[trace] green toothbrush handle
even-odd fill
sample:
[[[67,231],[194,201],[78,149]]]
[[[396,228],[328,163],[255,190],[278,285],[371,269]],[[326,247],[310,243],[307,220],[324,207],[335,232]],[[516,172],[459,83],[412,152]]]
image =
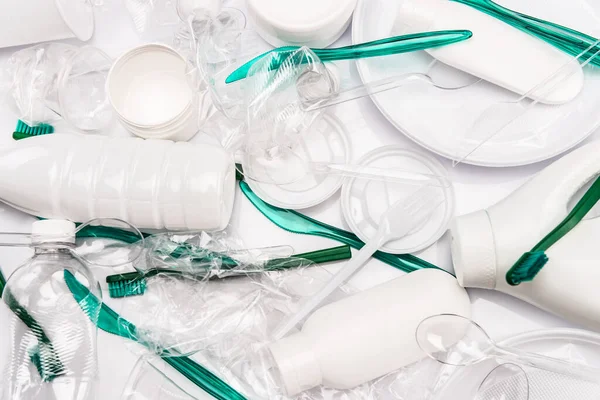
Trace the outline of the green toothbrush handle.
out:
[[[460,3],[465,4],[496,18],[514,27],[543,40],[570,55],[574,57],[578,57],[583,62],[587,61],[592,58],[590,63],[600,67],[600,58],[595,57],[600,50],[598,39],[586,34],[553,22],[547,21],[512,10],[502,6],[490,0],[452,0]]]
[[[452,31],[441,31],[418,33],[392,37],[345,47],[328,49],[312,49],[315,54],[323,61],[345,60],[381,56],[404,53],[452,44],[466,40],[472,37],[472,32],[467,30],[454,30]],[[247,77],[253,65],[267,55],[272,55],[270,64],[266,70],[274,70],[280,67],[283,62],[289,62],[288,57],[300,48],[296,46],[285,46],[264,53],[247,62],[231,73],[226,79],[225,83],[232,83]],[[310,61],[306,54],[297,54],[298,60],[292,60],[294,64],[300,65]]]

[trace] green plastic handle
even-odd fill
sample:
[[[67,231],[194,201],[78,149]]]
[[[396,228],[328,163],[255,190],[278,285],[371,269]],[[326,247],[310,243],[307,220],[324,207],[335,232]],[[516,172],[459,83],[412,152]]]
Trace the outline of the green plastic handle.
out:
[[[258,210],[274,224],[287,231],[294,233],[318,236],[328,238],[351,246],[356,249],[360,249],[365,245],[357,236],[352,233],[326,224],[301,214],[295,211],[278,208],[270,205],[261,200],[251,189],[246,182],[240,181],[239,185],[243,193]],[[440,269],[440,268],[418,257],[409,254],[399,255],[395,255],[379,251],[372,256],[383,262],[407,273],[426,268]]]
[[[67,270],[64,270],[64,280],[81,308],[99,328],[108,333],[138,342],[136,326],[122,317],[99,300]],[[214,374],[188,357],[182,356],[177,356],[165,351],[161,358],[198,387],[218,400],[246,400],[246,398]],[[97,321],[93,315],[98,315]]]
[[[3,292],[6,285],[6,280],[1,270],[0,271],[0,299],[2,296]]]
[[[453,1],[467,5],[498,19],[518,29],[536,37],[554,46],[564,52],[574,57],[579,57],[580,62],[584,62],[592,58],[590,63],[596,66],[600,66],[600,57],[595,57],[600,50],[598,39],[586,34],[553,22],[548,21],[515,11],[502,6],[490,0],[451,0]]]
[[[331,61],[355,59],[390,55],[422,50],[451,44],[463,41],[472,37],[472,32],[467,30],[452,30],[450,31],[439,31],[419,33],[392,37],[344,47],[327,49],[310,49],[323,61]],[[244,64],[231,73],[224,81],[228,84],[238,81],[247,77],[253,65],[267,55],[273,55],[268,70],[277,69],[292,54],[301,48],[297,46],[286,46],[269,51],[258,56]],[[310,61],[305,54],[300,54],[294,64],[303,64]]]

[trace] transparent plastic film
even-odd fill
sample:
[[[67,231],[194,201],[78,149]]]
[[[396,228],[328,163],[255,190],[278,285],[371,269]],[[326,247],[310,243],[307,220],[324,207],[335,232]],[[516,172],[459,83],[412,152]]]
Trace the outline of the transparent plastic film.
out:
[[[239,275],[263,270],[263,266],[271,260],[282,259],[292,256],[294,249],[290,246],[274,246],[266,248],[250,249],[245,249],[241,243],[225,231],[219,232],[200,232],[159,234],[151,236],[146,239],[146,257],[135,265],[136,269],[147,274],[166,273],[170,271],[180,274],[188,275],[200,280],[215,277],[224,277],[230,274]]]
[[[8,61],[1,85],[14,105],[18,118],[33,127],[42,124],[50,124],[62,118],[73,127],[83,132],[102,132],[113,123],[113,115],[104,86],[112,61],[104,52],[91,46],[79,47],[58,43],[49,43],[26,48],[13,54]]]
[[[245,274],[239,273],[232,279],[207,279],[189,274],[177,274],[162,272],[155,275],[148,274],[145,280],[145,295],[123,299],[121,313],[135,323],[137,339],[158,355],[191,355],[200,351],[205,351],[216,344],[233,341],[236,336],[249,334],[267,339],[266,331],[281,317],[281,313],[295,307],[298,299],[320,285],[327,273],[307,260],[297,260],[293,268],[278,268],[277,264],[271,263],[273,271],[251,272]],[[285,266],[289,259],[280,261]]]
[[[244,80],[246,87],[246,93],[256,93],[249,102],[247,131],[244,150],[243,173],[246,178],[263,183],[277,185],[287,185],[301,181],[308,176],[339,175],[346,177],[370,179],[398,183],[411,183],[418,185],[450,186],[447,177],[417,173],[409,170],[379,168],[346,163],[333,162],[325,159],[316,159],[307,151],[308,147],[303,140],[307,130],[328,111],[332,111],[337,102],[333,101],[327,106],[310,109],[310,105],[318,104],[322,99],[332,99],[339,93],[345,93],[340,87],[341,80],[334,66],[323,64],[315,52],[307,48],[301,48],[285,52],[271,52],[254,62]],[[355,94],[360,94],[353,89],[349,89]],[[361,95],[369,95],[368,90]]]
[[[552,98],[554,93],[560,93],[582,84],[583,80],[582,69],[587,68],[597,68],[591,63],[600,56],[600,40],[591,45],[533,87],[530,91],[515,100],[495,103],[489,106],[478,115],[464,137],[461,141],[463,146],[453,164],[455,166],[463,162],[480,148],[490,141],[496,138],[521,136],[522,140],[517,146],[545,146],[544,134],[545,130],[569,117],[570,113],[569,108],[559,104],[553,104],[543,100]],[[577,102],[576,97],[569,102]]]
[[[204,27],[204,31],[196,34],[198,41],[197,64],[200,75],[207,84],[212,99],[216,107],[229,118],[245,123],[246,116],[245,101],[251,94],[245,93],[246,87],[240,82],[228,85],[226,81],[227,76],[240,65],[271,47],[255,32],[246,28],[245,16],[235,9],[223,9],[216,22],[212,22],[208,27]]]

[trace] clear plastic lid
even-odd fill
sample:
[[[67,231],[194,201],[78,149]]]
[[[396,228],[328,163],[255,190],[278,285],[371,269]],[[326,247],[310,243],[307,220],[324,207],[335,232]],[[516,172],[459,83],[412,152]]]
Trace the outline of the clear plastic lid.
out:
[[[343,185],[341,200],[345,219],[351,229],[362,241],[367,242],[375,235],[379,227],[379,222],[384,214],[391,206],[404,199],[409,197],[421,188],[421,184],[413,183],[402,184],[383,181],[359,179],[350,179]],[[412,253],[423,249],[433,244],[445,233],[451,220],[454,215],[455,197],[452,185],[436,185],[429,188],[434,193],[441,194],[444,199],[443,203],[436,208],[427,220],[401,239],[390,241],[379,250],[395,254]],[[408,170],[433,176],[447,176],[447,172],[441,163],[433,157],[421,152],[405,148],[401,146],[386,146],[375,150],[362,157],[357,164],[381,168],[396,168]]]

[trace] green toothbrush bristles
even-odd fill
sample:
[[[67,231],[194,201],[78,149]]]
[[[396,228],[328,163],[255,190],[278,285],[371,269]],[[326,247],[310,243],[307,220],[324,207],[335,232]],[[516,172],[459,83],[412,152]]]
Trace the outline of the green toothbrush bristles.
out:
[[[547,263],[548,259],[547,255],[542,251],[534,251],[532,252],[528,252],[523,255],[507,273],[506,278],[507,282],[512,286],[516,286],[524,282],[532,281],[545,265]]]
[[[128,280],[124,280],[112,282],[108,283],[109,294],[111,298],[123,298],[127,297],[143,295],[147,288],[146,280],[143,277],[142,279]]]
[[[32,127],[23,121],[19,120],[16,128],[13,134],[13,139],[18,140],[30,137],[48,134],[54,133],[54,127],[48,124],[41,124],[37,126]]]

